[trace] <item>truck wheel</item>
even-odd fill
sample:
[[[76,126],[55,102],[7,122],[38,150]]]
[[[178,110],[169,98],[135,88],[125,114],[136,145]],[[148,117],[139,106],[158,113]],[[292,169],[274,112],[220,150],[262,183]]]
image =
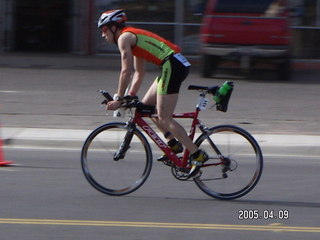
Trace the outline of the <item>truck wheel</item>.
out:
[[[201,73],[202,77],[207,78],[211,77],[212,74],[217,67],[219,59],[218,57],[209,55],[204,55],[202,56],[201,67]]]
[[[282,80],[289,81],[291,78],[292,69],[291,67],[291,63],[290,59],[287,59],[285,60],[278,65],[278,80]]]

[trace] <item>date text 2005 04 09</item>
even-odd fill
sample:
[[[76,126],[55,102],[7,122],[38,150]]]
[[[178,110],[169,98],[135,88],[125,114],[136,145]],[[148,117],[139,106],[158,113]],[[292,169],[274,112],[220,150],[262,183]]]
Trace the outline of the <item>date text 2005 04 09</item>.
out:
[[[273,219],[284,220],[289,219],[289,210],[281,210],[283,209],[277,210],[264,210],[262,211],[255,209],[248,210],[246,209],[244,210],[239,210],[238,213],[238,219],[241,220],[251,220],[266,219],[264,220]]]

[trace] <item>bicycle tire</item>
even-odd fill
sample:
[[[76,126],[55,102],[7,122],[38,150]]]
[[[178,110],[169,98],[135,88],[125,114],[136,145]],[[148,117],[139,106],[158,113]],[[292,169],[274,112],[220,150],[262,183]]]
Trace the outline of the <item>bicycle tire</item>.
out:
[[[204,164],[208,167],[201,167],[201,176],[194,178],[194,181],[201,190],[210,196],[222,200],[229,200],[238,198],[243,196],[250,192],[257,184],[261,176],[263,169],[263,157],[262,152],[258,143],[248,132],[241,128],[231,125],[221,125],[209,129],[207,132],[200,135],[194,143],[209,154],[209,160]],[[222,169],[224,169],[223,165],[213,165],[216,163],[221,162],[220,152],[225,158],[230,160],[230,169],[224,173]],[[220,153],[211,146],[209,141],[213,141]]]
[[[124,123],[113,122],[101,126],[94,130],[86,139],[82,148],[81,155],[81,162],[82,170],[87,180],[94,188],[103,193],[108,195],[117,196],[125,195],[133,192],[142,186],[147,179],[151,171],[152,165],[152,154],[150,145],[144,135],[136,128],[130,130],[132,133],[128,149],[120,159],[115,158],[116,153],[123,142],[129,127]]]

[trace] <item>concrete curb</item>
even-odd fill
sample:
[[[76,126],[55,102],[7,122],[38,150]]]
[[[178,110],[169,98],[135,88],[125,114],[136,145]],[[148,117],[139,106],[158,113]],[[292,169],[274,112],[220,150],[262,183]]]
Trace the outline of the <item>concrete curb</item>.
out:
[[[92,130],[59,129],[30,128],[3,128],[2,131],[3,139],[5,139],[6,147],[40,147],[68,148],[74,148],[81,149],[82,146],[85,140]],[[283,147],[320,147],[320,136],[310,135],[301,135],[279,134],[252,134],[262,147],[276,146]]]
[[[70,148],[81,148],[86,138],[90,134],[91,130],[83,130],[61,129],[54,129],[32,128],[3,128],[2,131],[3,138],[5,139],[5,147],[40,147]]]

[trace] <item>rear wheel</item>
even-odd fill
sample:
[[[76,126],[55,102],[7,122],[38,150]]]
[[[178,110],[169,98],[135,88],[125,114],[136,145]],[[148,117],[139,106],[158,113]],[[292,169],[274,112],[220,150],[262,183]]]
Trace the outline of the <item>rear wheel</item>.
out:
[[[239,198],[250,192],[258,182],[262,173],[263,165],[263,158],[261,150],[258,144],[250,134],[244,130],[235,126],[227,125],[221,125],[210,129],[207,134],[202,134],[195,142],[199,147],[208,153],[209,159],[201,169],[201,176],[194,178],[194,180],[198,187],[207,194],[215,198],[225,200]]]

